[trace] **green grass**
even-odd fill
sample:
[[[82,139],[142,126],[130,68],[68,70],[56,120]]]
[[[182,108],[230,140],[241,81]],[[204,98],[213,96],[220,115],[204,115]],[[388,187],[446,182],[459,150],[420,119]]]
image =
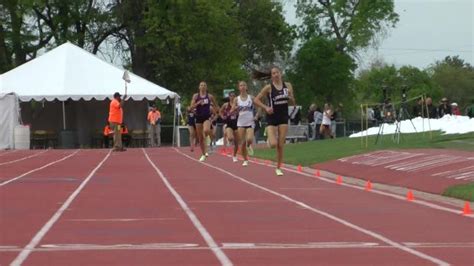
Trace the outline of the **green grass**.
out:
[[[457,185],[447,188],[443,193],[444,196],[447,196],[456,198],[466,200],[473,202],[474,202],[474,182],[472,183],[460,185]]]
[[[284,156],[284,162],[296,165],[300,164],[305,166],[337,159],[358,154],[366,153],[371,151],[389,149],[405,149],[426,148],[449,149],[456,149],[470,151],[474,151],[474,133],[451,135],[443,135],[439,132],[424,132],[426,133],[406,134],[402,134],[400,144],[395,143],[392,139],[392,135],[383,136],[382,141],[375,145],[375,136],[368,137],[368,148],[365,147],[365,138],[362,146],[361,142],[361,138],[340,138],[331,140],[311,141],[285,145]],[[266,159],[275,160],[275,150],[271,149],[256,149],[255,156]]]

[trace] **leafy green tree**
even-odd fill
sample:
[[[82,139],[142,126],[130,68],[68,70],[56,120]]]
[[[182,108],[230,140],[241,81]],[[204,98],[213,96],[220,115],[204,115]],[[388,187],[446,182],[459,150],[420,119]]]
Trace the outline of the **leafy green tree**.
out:
[[[97,53],[101,44],[108,38],[119,31],[123,26],[117,23],[109,1],[77,0],[62,1],[56,0],[5,0],[0,2],[0,71],[6,71],[36,57],[38,51],[44,48],[49,49],[68,41],[89,50],[93,53]]]
[[[353,72],[355,65],[351,57],[344,53],[338,52],[336,42],[328,40],[322,37],[316,37],[306,42],[297,53],[294,64],[290,72],[289,77],[290,81],[294,84],[295,92],[298,104],[305,106],[309,106],[312,102],[316,102],[321,105],[326,102],[335,104],[342,103],[349,104],[352,98],[352,92],[350,88],[350,84],[353,79]]]
[[[344,51],[353,52],[368,46],[376,40],[379,35],[389,28],[394,27],[398,20],[398,15],[394,10],[394,0],[375,1],[361,0],[298,0],[296,4],[297,10],[297,14],[302,18],[303,22],[300,28],[300,36],[306,40],[310,39],[314,36],[325,36],[328,38],[337,40],[337,47],[338,51]]]
[[[193,1],[189,0],[177,1],[152,1],[124,0],[117,4],[115,9],[124,28],[118,35],[126,42],[130,50],[132,68],[135,73],[181,93],[186,97],[196,91],[199,80],[208,80],[210,89],[220,96],[222,88],[235,87],[238,79],[248,79],[246,72],[253,68],[273,61],[277,58],[286,57],[292,46],[293,29],[284,20],[281,4],[270,0],[255,1],[245,0],[209,0]]]
[[[452,102],[457,102],[463,108],[468,105],[471,99],[474,99],[474,68],[463,60],[457,56],[451,57],[447,56],[444,60],[436,62],[429,70],[432,76],[433,81],[437,83],[442,88],[442,96],[447,98]]]
[[[387,88],[387,97],[391,98],[393,102],[400,102],[402,99],[402,91],[404,87],[406,91],[407,99],[417,98],[417,96],[424,95],[436,98],[440,97],[441,93],[441,89],[431,78],[427,72],[411,66],[404,66],[398,69],[393,65],[378,64],[371,66],[371,68],[362,71],[354,83],[356,90],[357,98],[360,103],[382,103],[384,99],[382,87]]]
[[[282,58],[284,59],[288,57],[293,45],[296,34],[295,27],[289,25],[285,20],[281,3],[276,1],[262,0],[257,1],[253,0],[234,0],[237,7],[237,18],[243,42],[242,48],[244,53],[245,65],[247,69],[252,69],[267,64],[273,63],[277,59]]]

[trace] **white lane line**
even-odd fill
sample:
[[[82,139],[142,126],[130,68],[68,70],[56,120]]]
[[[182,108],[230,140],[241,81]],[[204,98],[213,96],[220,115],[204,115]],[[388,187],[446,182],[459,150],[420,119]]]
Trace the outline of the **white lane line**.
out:
[[[311,242],[307,243],[222,243],[224,249],[309,249],[346,248],[372,248],[389,247],[387,246],[381,246],[377,243],[371,242]]]
[[[464,217],[468,217],[473,218],[473,216],[465,215],[461,215],[461,210],[458,210],[442,206],[436,204],[421,200],[416,199],[410,202],[412,203],[439,210],[448,212]],[[314,179],[334,184],[337,184],[337,182],[331,179],[324,177],[315,177],[309,173],[301,172],[288,168],[284,167],[284,170],[310,177]],[[369,192],[394,198],[399,200],[406,201],[406,197],[400,195],[394,194],[387,192],[374,189],[371,189]],[[352,188],[360,190],[364,192],[366,188],[355,185],[344,183],[338,185]]]
[[[382,235],[361,227],[343,219],[336,216],[323,211],[312,207],[300,201],[298,201],[288,196],[275,191],[252,182],[242,177],[236,175],[223,169],[209,164],[205,162],[200,162],[196,159],[183,153],[174,147],[176,152],[177,152],[183,156],[214,169],[226,174],[234,178],[252,186],[289,201],[303,208],[321,215],[346,226],[362,233],[370,236],[388,244],[389,245],[411,254],[418,257],[429,261],[434,263],[438,265],[450,265],[450,264],[437,258],[430,256],[426,254],[405,246]]]
[[[309,177],[316,180],[320,180],[329,183],[336,184],[339,186],[343,186],[365,191],[365,187],[362,187],[355,185],[345,183],[339,184],[334,180],[329,178],[323,177],[315,177],[314,175],[304,172],[299,172],[296,170],[286,167],[281,167],[286,171]],[[449,212],[457,215],[463,217],[474,218],[474,215],[461,215],[462,211],[460,210],[450,208],[439,205],[429,202],[421,200],[416,199],[410,202],[412,203],[439,210]],[[394,198],[399,200],[406,201],[405,197],[400,195],[374,189],[370,189],[369,193],[374,193]],[[272,165],[267,165],[263,163],[251,161],[253,163],[273,168],[275,167]]]
[[[109,157],[111,153],[111,149],[104,158],[90,173],[79,186],[68,198],[64,203],[44,225],[35,235],[28,244],[28,245],[24,247],[20,253],[11,264],[11,266],[17,266],[22,264],[39,243],[46,234],[69,207],[73,201],[79,194],[93,176]]]
[[[207,246],[205,247],[195,243],[165,243],[119,244],[91,244],[81,243],[71,244],[43,244],[33,250],[35,252],[66,251],[76,251],[117,250],[211,250]],[[382,245],[374,242],[319,242],[297,243],[274,243],[266,242],[264,243],[222,243],[222,249],[229,250],[248,250],[271,249],[357,249],[376,248],[393,249],[393,246]],[[474,248],[474,243],[470,242],[466,243],[427,243],[405,242],[406,246],[417,248],[444,248],[457,249]],[[14,252],[21,251],[21,248],[16,246],[0,246],[0,252]]]
[[[233,265],[229,258],[227,256],[217,244],[210,234],[187,204],[176,190],[172,186],[168,180],[164,175],[153,162],[148,155],[144,148],[142,150],[145,156],[151,165],[156,171],[168,189],[173,195],[181,207],[188,216],[195,227],[199,232],[207,244],[215,255],[222,265],[228,266]]]
[[[78,222],[124,222],[128,222],[147,221],[162,221],[173,220],[177,220],[177,218],[111,218],[109,219],[68,219],[65,221]]]
[[[124,249],[128,250],[139,249],[152,249],[156,250],[169,249],[178,250],[196,248],[200,245],[193,243],[155,243],[133,244],[127,244],[122,244],[103,245],[99,244],[46,244],[42,245],[34,251],[41,250],[49,251],[56,250],[54,251],[63,250],[120,250]]]
[[[31,155],[17,159],[10,161],[0,163],[0,166],[10,164],[21,161],[35,157],[47,152],[48,151],[50,150],[43,150],[45,151],[38,152],[32,155]]]
[[[60,162],[65,160],[73,156],[79,152],[81,150],[77,150],[71,154],[58,160],[51,162],[43,166],[36,168],[25,173],[16,177],[10,179],[1,183],[0,182],[0,187],[4,186],[25,176],[35,172],[43,169]]]
[[[188,202],[199,203],[225,203],[223,204],[232,203],[260,203],[277,202],[281,202],[280,200],[276,201],[278,200],[193,200],[195,201],[190,201]]]
[[[429,242],[425,243],[407,242],[404,243],[404,244],[411,247],[418,248],[474,248],[474,242],[460,242],[448,243],[450,242],[444,243],[438,243],[434,242],[430,243]]]

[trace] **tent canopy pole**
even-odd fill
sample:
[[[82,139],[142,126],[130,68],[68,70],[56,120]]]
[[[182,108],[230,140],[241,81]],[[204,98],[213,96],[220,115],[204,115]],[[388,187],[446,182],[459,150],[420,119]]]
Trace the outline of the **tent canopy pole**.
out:
[[[173,129],[172,146],[174,147],[176,146],[175,142],[176,138],[176,100],[177,102],[176,95],[173,100]]]
[[[65,103],[66,102],[62,101],[62,108],[63,124],[63,130],[66,130],[66,116],[65,107]]]

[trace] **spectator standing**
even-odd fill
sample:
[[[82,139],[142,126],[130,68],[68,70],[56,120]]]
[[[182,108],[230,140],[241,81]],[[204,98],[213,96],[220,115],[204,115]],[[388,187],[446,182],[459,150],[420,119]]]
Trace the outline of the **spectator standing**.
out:
[[[147,116],[147,118],[149,125],[149,133],[150,143],[152,147],[159,146],[161,146],[161,121],[162,117],[160,112],[157,109],[155,105],[152,105],[150,110]]]
[[[439,118],[441,118],[445,115],[450,115],[452,114],[451,105],[450,105],[448,100],[445,96],[443,99],[442,97],[441,103],[438,108],[438,112]]]
[[[124,101],[122,100],[119,92],[115,92],[112,100],[109,106],[109,114],[108,121],[113,132],[113,137],[114,143],[113,150],[114,152],[119,151],[125,151],[122,145],[121,129],[121,125],[123,122],[123,105]],[[125,94],[124,99],[127,98]]]

